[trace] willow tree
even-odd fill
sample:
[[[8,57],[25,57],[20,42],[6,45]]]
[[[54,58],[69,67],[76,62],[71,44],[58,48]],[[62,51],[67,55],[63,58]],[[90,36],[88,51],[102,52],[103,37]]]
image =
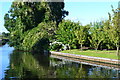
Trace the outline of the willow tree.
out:
[[[52,35],[57,27],[56,27],[63,18],[67,15],[68,15],[68,12],[64,10],[64,2],[20,2],[14,1],[11,6],[11,7],[7,14],[6,12],[4,19],[5,19],[5,24],[4,24],[6,29],[10,32],[10,40],[9,44],[17,49],[23,50],[34,51],[34,50],[37,51],[37,50],[42,51],[46,48],[42,47],[45,46],[49,44],[49,37],[52,36]],[[41,48],[43,50],[38,50]],[[44,44],[41,43],[45,42],[44,43]]]
[[[109,34],[110,40],[116,45],[117,51],[117,55],[119,55],[120,39],[120,8],[115,9],[117,10],[113,9],[113,5],[112,8],[113,15],[112,16],[109,12],[109,19],[111,26],[110,24]]]

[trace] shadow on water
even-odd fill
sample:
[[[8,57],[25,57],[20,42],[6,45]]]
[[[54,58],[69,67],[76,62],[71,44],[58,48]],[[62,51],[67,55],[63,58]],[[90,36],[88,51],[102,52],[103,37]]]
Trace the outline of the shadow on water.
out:
[[[68,61],[60,59],[50,57],[50,56],[41,55],[36,53],[25,52],[15,51],[15,50],[9,55],[10,59],[10,62],[8,67],[5,71],[5,80],[10,79],[25,80],[23,79],[33,80],[35,79],[40,80],[42,78],[118,78],[120,75],[120,71],[115,70],[111,69],[101,68],[103,67],[97,67],[89,65],[86,65],[78,63]]]

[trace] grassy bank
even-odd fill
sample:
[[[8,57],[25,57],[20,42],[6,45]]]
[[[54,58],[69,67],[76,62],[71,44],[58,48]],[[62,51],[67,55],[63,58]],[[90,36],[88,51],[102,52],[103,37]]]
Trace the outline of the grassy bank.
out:
[[[68,50],[62,51],[60,52],[67,53],[76,54],[89,56],[98,57],[106,58],[115,59],[120,59],[120,55],[119,58],[116,54],[116,51],[114,50],[103,51],[97,50],[99,51],[93,50],[91,50],[81,51],[77,49],[72,49],[74,50]]]

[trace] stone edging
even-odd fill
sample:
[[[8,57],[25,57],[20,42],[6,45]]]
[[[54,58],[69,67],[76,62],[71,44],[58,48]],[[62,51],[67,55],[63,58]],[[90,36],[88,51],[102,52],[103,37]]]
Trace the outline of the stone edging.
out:
[[[75,58],[79,58],[89,60],[101,62],[115,64],[120,64],[120,60],[114,59],[105,58],[97,57],[88,56],[75,54],[65,53],[57,52],[51,51],[51,54],[58,55],[71,57]]]

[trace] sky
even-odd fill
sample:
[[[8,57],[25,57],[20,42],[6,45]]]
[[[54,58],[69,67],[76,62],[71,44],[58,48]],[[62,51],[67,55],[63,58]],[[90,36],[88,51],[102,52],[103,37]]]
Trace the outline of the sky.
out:
[[[108,12],[112,13],[111,9],[112,11],[111,5],[113,5],[115,9],[118,7],[118,2],[66,2],[65,9],[66,10],[70,11],[69,12],[69,15],[65,18],[68,19],[75,21],[80,21],[83,25],[90,24],[88,23],[93,22],[103,20],[108,19]]]
[[[115,10],[118,6],[118,1],[120,0],[111,0],[113,1],[108,0],[104,1],[106,0],[102,1],[102,0],[101,1],[97,0],[99,1],[91,0],[83,0],[85,1],[81,0],[81,1],[76,0],[72,1],[74,0],[70,1],[72,0],[67,1],[69,0],[65,1],[65,10],[69,11],[69,15],[64,19],[69,19],[76,22],[79,21],[80,21],[82,25],[85,25],[91,23],[89,22],[93,22],[103,20],[108,19],[108,12],[111,12],[112,14],[111,10],[112,10],[111,6],[112,4]],[[7,32],[7,31],[4,26],[4,17],[5,13],[7,13],[10,8],[12,2],[4,0],[5,1],[0,1],[0,32]]]

